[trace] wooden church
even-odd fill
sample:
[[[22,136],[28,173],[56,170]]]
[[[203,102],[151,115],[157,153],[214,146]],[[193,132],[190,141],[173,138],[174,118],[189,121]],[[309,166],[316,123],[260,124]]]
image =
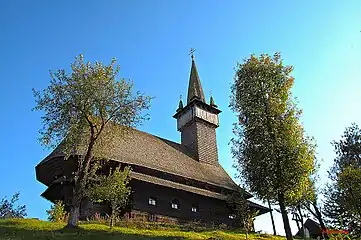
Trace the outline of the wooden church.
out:
[[[216,130],[219,125],[218,113],[221,113],[211,96],[209,104],[206,102],[193,55],[188,90],[187,103],[184,107],[182,101],[179,102],[179,107],[173,117],[177,120],[177,129],[181,134],[181,142],[177,143],[145,132],[135,130],[125,137],[117,139],[119,143],[114,155],[118,156],[110,162],[131,166],[132,170],[131,174],[132,206],[127,216],[133,219],[149,221],[182,222],[196,220],[209,223],[233,225],[234,217],[232,210],[227,205],[225,200],[227,194],[240,189],[225,171],[219,163],[216,136]],[[36,166],[36,174],[37,180],[46,185],[47,189],[41,196],[51,201],[62,200],[68,208],[71,201],[73,183],[71,179],[72,174],[75,170],[75,161],[64,160],[64,156],[59,149],[56,149]],[[81,205],[81,219],[91,218],[95,213],[105,214],[109,211],[108,206],[97,204],[84,200]],[[252,202],[248,201],[250,207],[259,210],[259,214],[269,213],[269,209]],[[247,199],[252,198],[251,194],[245,192]]]

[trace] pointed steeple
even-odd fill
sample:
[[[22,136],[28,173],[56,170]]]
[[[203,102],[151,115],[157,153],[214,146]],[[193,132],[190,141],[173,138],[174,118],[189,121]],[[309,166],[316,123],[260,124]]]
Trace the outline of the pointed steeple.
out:
[[[194,56],[193,54],[191,55],[192,59],[192,63],[190,75],[188,90],[187,103],[188,104],[195,98],[203,102],[205,102],[205,99],[203,91],[200,80],[196,66],[194,58]]]
[[[190,74],[187,102],[184,107],[181,99],[177,110],[173,117],[177,119],[177,129],[181,134],[181,144],[194,155],[191,156],[197,161],[204,163],[215,165],[219,165],[218,158],[218,152],[216,138],[216,129],[219,125],[219,120],[218,115],[221,111],[216,106],[213,97],[210,98],[210,103],[206,102],[204,94],[198,74],[193,54],[195,50],[193,47],[190,51],[192,58],[192,64]]]

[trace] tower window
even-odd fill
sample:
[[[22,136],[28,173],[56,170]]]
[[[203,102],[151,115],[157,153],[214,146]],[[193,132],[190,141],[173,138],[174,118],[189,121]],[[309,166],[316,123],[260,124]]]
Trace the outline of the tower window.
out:
[[[234,215],[230,214],[229,217],[229,219],[234,219],[236,217]]]
[[[156,206],[157,202],[157,199],[154,197],[149,197],[148,202],[149,206],[150,205]]]
[[[177,199],[173,199],[171,203],[172,210],[173,209],[179,209],[179,201]]]

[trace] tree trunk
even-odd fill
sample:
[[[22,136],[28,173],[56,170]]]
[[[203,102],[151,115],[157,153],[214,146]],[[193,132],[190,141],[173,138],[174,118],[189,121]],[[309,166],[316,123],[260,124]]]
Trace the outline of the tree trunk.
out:
[[[321,213],[318,208],[318,207],[314,205],[314,206],[316,213],[318,221],[319,221],[322,232],[322,235],[325,239],[329,239],[329,237],[327,233],[327,229],[323,221]]]
[[[301,231],[300,223],[301,221],[299,218],[299,214],[295,212],[293,213],[293,217],[297,225],[298,231]]]
[[[267,200],[268,204],[268,206],[271,210],[270,212],[271,220],[273,228],[274,235],[277,235],[276,230],[275,224],[274,221],[273,214],[271,207],[270,202],[271,201]]]
[[[327,233],[327,229],[322,218],[322,216],[321,212],[317,206],[317,202],[315,201],[314,201],[311,203],[314,209],[315,209],[315,213],[314,214],[311,210],[310,212],[316,217],[320,224],[321,229],[323,233],[324,234],[322,234],[325,239],[329,239],[329,237]]]
[[[110,228],[113,228],[114,224],[115,212],[113,206],[111,210],[111,215]]]
[[[110,228],[113,228],[114,224],[114,219],[113,214],[110,219]]]
[[[80,206],[82,199],[83,193],[85,189],[87,182],[88,178],[88,174],[92,157],[92,153],[93,147],[95,143],[95,138],[91,137],[87,150],[87,152],[85,156],[83,161],[79,163],[78,170],[78,179],[75,180],[72,200],[72,204],[69,217],[67,226],[65,227],[76,227],[78,224],[80,213]],[[94,133],[92,129],[92,137]]]
[[[291,230],[287,213],[285,205],[284,194],[279,192],[278,195],[278,200],[282,216],[283,220],[284,228],[286,235],[286,239],[289,240],[293,240],[293,238]]]
[[[298,204],[297,209],[299,213],[301,225],[302,234],[302,238],[304,239],[306,238],[305,234],[304,221],[300,205],[299,206]]]
[[[80,190],[80,183],[78,182],[76,182],[74,187],[72,200],[71,203],[72,204],[71,207],[69,216],[68,221],[68,223],[66,227],[71,228],[77,227],[79,219],[80,211],[81,198],[80,195],[81,194],[79,188]]]
[[[243,220],[243,224],[245,231],[246,236],[246,240],[248,240],[248,227],[249,229],[248,222],[245,220]]]
[[[70,228],[74,228],[77,227],[80,213],[80,206],[72,206],[70,212],[68,223],[66,227]]]

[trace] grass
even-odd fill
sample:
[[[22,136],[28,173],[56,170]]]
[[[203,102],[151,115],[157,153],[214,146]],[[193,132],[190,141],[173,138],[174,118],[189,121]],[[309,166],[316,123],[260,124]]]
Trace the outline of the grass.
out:
[[[120,227],[115,227],[112,229],[105,225],[97,224],[81,224],[78,229],[64,229],[65,224],[49,222],[31,219],[12,219],[8,220],[0,220],[0,240],[21,240],[19,239],[33,240],[37,239],[44,240],[70,240],[74,239],[105,240],[115,239],[120,240],[143,240],[147,239],[156,240],[185,239],[195,240],[198,239],[233,240],[246,239],[244,234],[227,231],[215,231],[191,232],[176,230],[156,230]],[[249,239],[270,240],[280,240],[285,238],[262,234],[250,234]]]

